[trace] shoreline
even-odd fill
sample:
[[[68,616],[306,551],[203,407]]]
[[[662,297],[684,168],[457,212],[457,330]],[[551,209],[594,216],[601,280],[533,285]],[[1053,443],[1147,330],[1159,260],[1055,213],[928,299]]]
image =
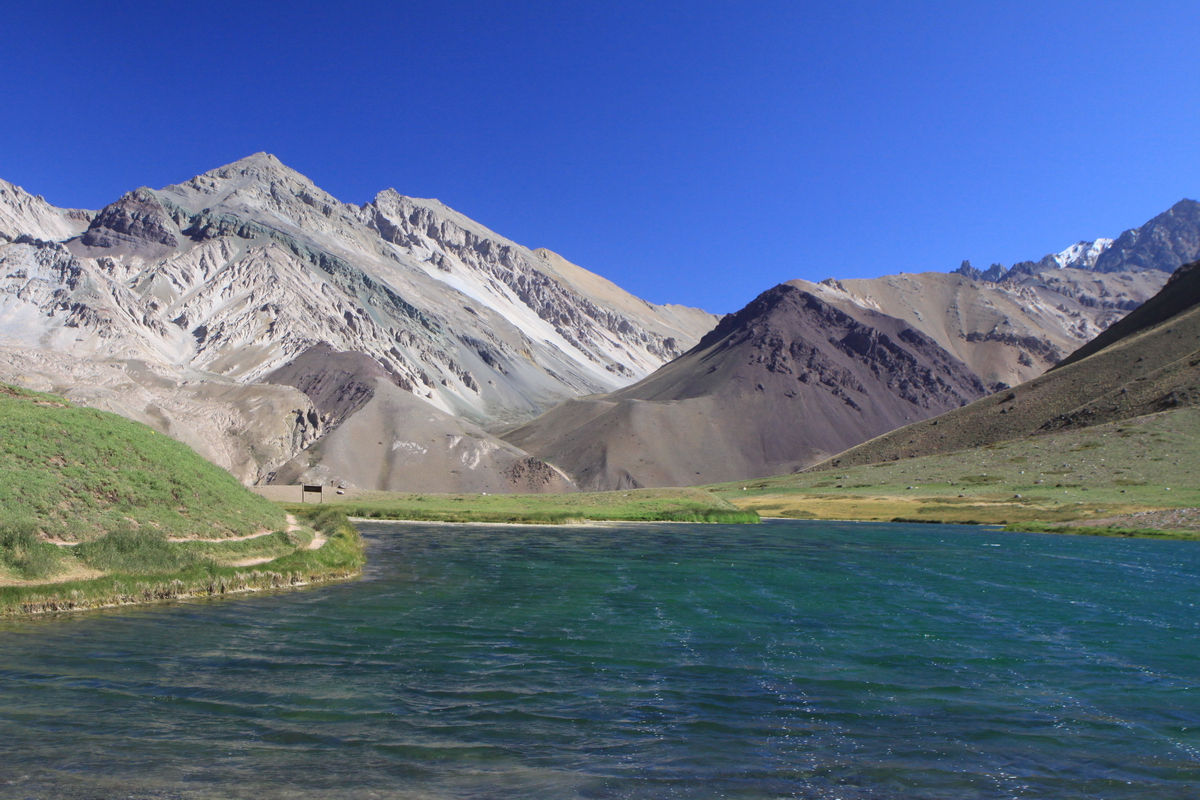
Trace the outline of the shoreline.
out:
[[[126,573],[114,571],[95,577],[12,585],[0,587],[0,619],[56,613],[67,613],[265,591],[295,589],[361,577],[366,561],[361,537],[355,527],[341,513],[314,520],[314,539],[261,564],[221,565],[209,560],[161,572]],[[299,525],[289,517],[289,524]]]
[[[682,520],[596,520],[586,519],[570,522],[549,522],[527,521],[502,522],[492,521],[463,521],[362,517],[350,516],[349,521],[356,523],[398,523],[432,525],[471,525],[475,526],[528,527],[548,528],[555,527],[571,528],[616,526],[621,525],[701,525],[724,524],[745,524],[743,523],[701,522]],[[762,520],[769,519],[761,516]]]
[[[0,620],[51,614],[68,614],[136,606],[163,604],[193,599],[212,599],[235,595],[298,589],[353,579],[362,576],[362,568],[346,574],[332,573],[320,576],[310,576],[297,580],[298,575],[254,570],[244,574],[257,577],[271,577],[272,581],[267,584],[254,583],[243,586],[210,585],[204,589],[190,588],[178,592],[168,591],[154,592],[152,596],[121,595],[117,598],[97,601],[66,599],[31,600],[22,604],[19,609],[0,613]],[[285,582],[273,580],[291,577]],[[39,586],[50,586],[55,584],[35,584]]]

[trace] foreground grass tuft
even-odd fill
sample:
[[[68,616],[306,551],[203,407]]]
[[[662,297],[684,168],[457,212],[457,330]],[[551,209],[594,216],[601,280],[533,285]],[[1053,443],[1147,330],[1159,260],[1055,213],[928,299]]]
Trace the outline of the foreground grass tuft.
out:
[[[205,560],[200,554],[167,541],[162,534],[152,531],[123,529],[109,532],[100,538],[73,548],[72,554],[87,566],[106,572],[155,574],[182,571]]]
[[[60,548],[43,540],[37,533],[37,525],[27,521],[0,525],[0,569],[4,569],[25,580],[35,580],[51,576],[61,571],[63,558]]]

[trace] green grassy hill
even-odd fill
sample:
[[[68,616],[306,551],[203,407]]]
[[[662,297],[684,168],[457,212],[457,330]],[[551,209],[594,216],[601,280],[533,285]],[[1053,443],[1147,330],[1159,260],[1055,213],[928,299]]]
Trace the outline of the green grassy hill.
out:
[[[44,537],[70,542],[90,541],[114,530],[150,528],[173,538],[220,538],[241,536],[286,525],[283,510],[245,489],[232,475],[206,461],[188,447],[141,424],[99,410],[73,407],[60,398],[0,385],[0,524],[32,523]]]
[[[235,478],[178,442],[114,414],[72,406],[60,398],[0,384],[0,614],[86,608],[310,583],[358,573],[363,553],[356,531],[339,515],[326,513],[305,525],[290,523],[283,509],[245,489]]]

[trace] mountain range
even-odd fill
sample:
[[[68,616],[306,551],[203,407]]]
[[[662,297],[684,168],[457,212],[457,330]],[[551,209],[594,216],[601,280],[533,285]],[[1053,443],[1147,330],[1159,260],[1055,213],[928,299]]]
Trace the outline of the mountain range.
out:
[[[817,470],[835,469],[984,447],[1000,442],[1082,428],[1200,404],[1200,261],[1178,268],[1161,292],[1042,376],[933,419],[908,425],[851,448],[813,467]]]
[[[435,201],[406,198],[388,189],[363,206],[341,203],[268,154],[258,154],[163,190],[137,189],[97,212],[59,210],[7,183],[0,186],[0,270],[0,375],[24,385],[61,391],[74,400],[121,413],[183,440],[248,482],[265,482],[298,456],[308,479],[347,480],[308,449],[347,422],[347,408],[321,408],[297,386],[317,380],[302,369],[327,375],[330,353],[365,354],[374,364],[370,377],[354,373],[366,396],[355,414],[371,408],[377,390],[432,415],[442,441],[459,440],[455,456],[474,473],[505,473],[512,450],[476,426],[524,420],[573,395],[616,389],[648,374],[695,343],[717,318],[696,309],[649,304],[548,251],[522,248]],[[401,436],[382,445],[399,457],[422,446]],[[464,428],[482,446],[460,448]],[[476,483],[438,478],[438,485],[468,487]],[[384,489],[385,476],[370,477]]]
[[[1174,268],[1200,256],[1200,205],[1188,199],[1138,228],[1007,269],[893,275],[867,280],[791,281],[767,290],[744,309],[723,318],[684,306],[650,304],[549,251],[520,246],[443,205],[385,190],[365,205],[344,204],[268,154],[261,153],[163,189],[138,188],[98,211],[61,209],[0,180],[0,380],[55,393],[138,420],[188,444],[247,483],[319,481],[363,488],[426,491],[556,491],[697,483],[799,470],[909,422],[926,419],[1036,378],[1156,294]]]

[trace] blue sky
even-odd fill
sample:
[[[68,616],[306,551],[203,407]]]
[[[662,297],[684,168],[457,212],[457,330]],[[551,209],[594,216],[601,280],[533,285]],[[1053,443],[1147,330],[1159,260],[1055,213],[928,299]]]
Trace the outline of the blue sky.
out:
[[[1013,263],[1140,224],[1184,197],[1200,198],[1200,7],[1192,2],[624,2],[360,2],[345,10],[328,3],[214,2],[187,6],[139,2],[30,4],[6,9],[0,72],[6,102],[0,126],[0,176],[59,205],[98,208],[141,184],[159,188],[258,151],[271,152],[342,200],[362,204],[386,187],[414,196],[435,197],[521,244],[547,247],[648,299],[732,312],[778,281],[954,269],[960,261]]]

